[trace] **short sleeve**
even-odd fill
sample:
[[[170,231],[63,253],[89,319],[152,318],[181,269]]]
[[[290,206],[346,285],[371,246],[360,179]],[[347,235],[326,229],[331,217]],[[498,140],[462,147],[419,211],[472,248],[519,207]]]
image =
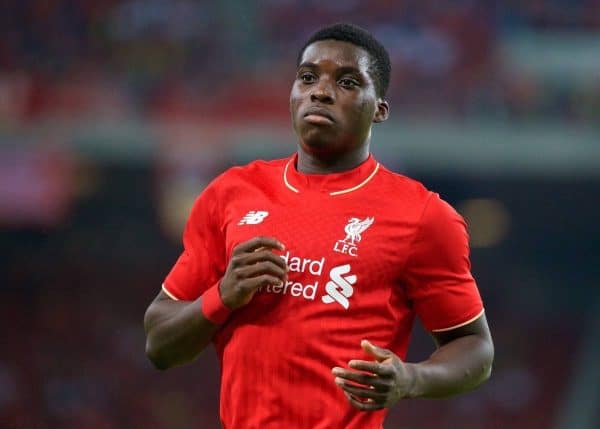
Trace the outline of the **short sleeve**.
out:
[[[223,233],[221,228],[217,194],[213,183],[207,187],[197,199],[194,204],[184,230],[183,237],[183,251],[167,276],[163,284],[163,290],[174,299],[183,300],[194,300],[200,296],[209,288],[222,278],[225,267],[225,249]]]
[[[448,204],[439,198],[438,194],[431,194],[423,213],[421,221],[415,236],[405,269],[405,279],[408,296],[416,313],[428,331],[443,331],[459,327],[474,320],[483,313],[483,304],[475,281],[470,271],[469,246],[466,225],[462,217]]]

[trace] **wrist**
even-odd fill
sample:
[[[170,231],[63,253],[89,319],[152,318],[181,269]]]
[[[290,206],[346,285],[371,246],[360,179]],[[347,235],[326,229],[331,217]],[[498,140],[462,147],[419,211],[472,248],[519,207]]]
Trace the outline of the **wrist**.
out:
[[[429,384],[431,383],[432,376],[432,372],[435,372],[435,368],[425,362],[420,362],[418,363],[406,363],[406,369],[409,380],[406,397],[409,398],[419,398],[428,397],[428,391],[430,388]]]
[[[449,379],[448,369],[443,365],[429,361],[425,361],[417,363],[409,364],[407,370],[410,374],[410,378],[411,382],[407,397],[412,398],[437,398],[449,396],[452,392],[452,385]]]
[[[405,367],[408,380],[407,389],[405,395],[406,398],[418,398],[422,393],[420,387],[422,383],[420,381],[421,377],[420,370],[420,365],[417,363],[405,363]]]
[[[232,310],[224,304],[220,292],[219,282],[218,282],[210,288],[202,295],[201,310],[205,318],[216,325],[220,325],[224,324],[231,314]]]

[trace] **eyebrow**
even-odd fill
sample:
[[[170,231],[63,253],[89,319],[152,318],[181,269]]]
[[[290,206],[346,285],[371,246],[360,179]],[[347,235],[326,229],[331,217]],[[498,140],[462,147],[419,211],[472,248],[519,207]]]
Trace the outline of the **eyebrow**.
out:
[[[362,75],[361,71],[358,69],[354,67],[350,66],[343,66],[338,69],[338,73],[344,74],[351,73],[359,75]],[[315,68],[319,67],[314,63],[310,62],[302,62],[298,67],[298,69],[305,67],[310,68]]]

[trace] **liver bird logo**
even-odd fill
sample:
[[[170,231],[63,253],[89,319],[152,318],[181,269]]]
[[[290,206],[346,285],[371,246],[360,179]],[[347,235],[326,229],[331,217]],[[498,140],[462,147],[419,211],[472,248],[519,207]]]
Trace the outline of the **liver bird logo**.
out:
[[[362,220],[359,219],[359,218],[351,217],[348,222],[344,229],[346,233],[346,237],[342,241],[351,245],[354,246],[359,242],[360,242],[362,238],[361,234],[374,222],[374,217],[368,217]]]

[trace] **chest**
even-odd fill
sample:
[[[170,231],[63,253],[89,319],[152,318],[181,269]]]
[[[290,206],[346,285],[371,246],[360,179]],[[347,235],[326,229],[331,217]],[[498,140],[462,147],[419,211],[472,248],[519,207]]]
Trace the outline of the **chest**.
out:
[[[397,283],[410,248],[410,244],[414,229],[414,221],[408,216],[403,216],[397,205],[382,197],[365,194],[342,198],[335,198],[321,194],[307,194],[290,198],[283,198],[258,190],[227,205],[225,228],[227,255],[230,256],[235,246],[256,236],[271,236],[284,243],[287,249],[279,255],[286,260],[289,270],[287,283],[281,286],[270,286],[261,290],[261,294],[278,295],[282,298],[312,301],[328,308],[349,309],[361,294],[365,303],[375,295],[389,295],[390,291]]]

